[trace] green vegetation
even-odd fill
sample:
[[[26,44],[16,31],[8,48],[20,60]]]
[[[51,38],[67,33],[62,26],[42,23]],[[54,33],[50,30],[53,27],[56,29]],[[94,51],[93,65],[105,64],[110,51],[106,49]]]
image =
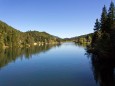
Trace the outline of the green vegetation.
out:
[[[74,42],[81,45],[87,45],[91,44],[93,33],[88,34],[75,37],[70,38],[66,38],[61,41],[63,42]]]
[[[72,38],[71,38],[75,43],[84,44],[90,44],[92,40],[92,35],[94,34],[91,33],[89,34],[80,36]]]
[[[29,47],[33,45],[39,45],[48,44],[52,44],[59,43],[61,39],[57,37],[51,35],[45,32],[32,31],[22,32],[18,30],[17,30],[12,27],[1,21],[0,22],[0,48],[11,47]]]
[[[115,49],[115,7],[113,2],[111,2],[108,12],[107,11],[106,6],[103,7],[100,22],[97,18],[96,21],[94,28],[94,33],[92,37],[92,41],[90,46],[88,47],[88,51],[93,52],[95,54],[102,55],[100,56],[106,57],[104,56],[109,57],[107,56],[115,57],[113,56]]]
[[[87,51],[94,54],[99,55],[101,55],[103,57],[110,57],[108,56],[114,57],[115,45],[115,7],[113,2],[111,2],[110,5],[108,12],[107,9],[105,5],[104,6],[102,10],[101,18],[100,19],[96,19],[96,21],[94,27],[94,33],[92,33],[85,35],[80,36],[71,38],[69,40],[81,45],[87,45]]]
[[[103,56],[107,56],[112,54],[113,52],[114,54],[115,44],[115,7],[113,2],[111,2],[108,12],[106,6],[103,7],[101,17],[100,19],[96,19],[95,25],[94,28],[94,33],[91,33],[89,34],[76,37],[70,38],[61,39],[61,38],[54,36],[51,35],[45,32],[33,31],[22,32],[18,30],[17,30],[12,27],[1,21],[0,22],[0,48],[11,47],[29,47],[33,45],[41,45],[52,44],[56,44],[61,42],[74,41],[76,43],[88,45],[88,51],[92,52],[96,54],[101,54]]]

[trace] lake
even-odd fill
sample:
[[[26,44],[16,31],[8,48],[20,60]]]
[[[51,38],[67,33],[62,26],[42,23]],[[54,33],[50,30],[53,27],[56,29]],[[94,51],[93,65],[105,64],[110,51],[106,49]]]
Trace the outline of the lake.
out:
[[[0,52],[0,86],[100,86],[96,82],[94,78],[94,74],[92,70],[92,66],[91,61],[85,54],[86,53],[85,48],[86,47],[75,45],[77,44],[71,43],[64,43],[60,45],[52,45],[38,46],[24,49],[24,48],[18,48],[7,49],[3,51]]]

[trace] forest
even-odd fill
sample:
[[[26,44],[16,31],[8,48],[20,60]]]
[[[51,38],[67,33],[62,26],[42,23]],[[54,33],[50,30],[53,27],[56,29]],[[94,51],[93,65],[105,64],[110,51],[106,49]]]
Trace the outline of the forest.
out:
[[[74,42],[82,44],[88,44],[87,47],[87,51],[94,54],[101,55],[103,57],[107,57],[109,56],[114,57],[114,54],[113,56],[115,49],[115,6],[113,2],[112,3],[111,1],[110,6],[108,10],[104,4],[104,6],[102,10],[102,13],[100,19],[97,18],[93,29],[94,29],[94,33],[89,34],[76,37],[72,38],[71,38]]]
[[[104,4],[104,6],[102,10],[101,17],[98,19],[97,17],[93,30],[94,28],[94,33],[92,33],[80,36],[69,38],[62,39],[58,37],[51,35],[45,32],[33,31],[22,32],[16,29],[1,21],[0,22],[0,48],[9,47],[29,47],[33,45],[37,45],[50,44],[54,44],[62,42],[71,41],[75,42],[76,43],[82,44],[86,44],[88,45],[87,50],[91,52],[101,54],[105,56],[110,55],[109,51],[110,52],[114,52],[115,46],[115,7],[113,1],[112,3],[111,1],[110,6],[108,10]]]
[[[108,56],[114,57],[114,54],[113,56],[115,49],[115,7],[113,2],[111,2],[108,11],[107,10],[106,6],[103,7],[101,17],[100,19],[96,19],[95,25],[94,28],[94,33],[92,37],[92,41],[89,47],[88,46],[88,50],[95,54],[100,55],[103,57],[110,57]]]
[[[2,21],[0,21],[0,48],[13,47],[29,47],[33,45],[37,45],[50,44],[54,44],[59,43],[61,39],[60,38],[49,34],[45,32],[33,31],[22,32],[10,26]]]

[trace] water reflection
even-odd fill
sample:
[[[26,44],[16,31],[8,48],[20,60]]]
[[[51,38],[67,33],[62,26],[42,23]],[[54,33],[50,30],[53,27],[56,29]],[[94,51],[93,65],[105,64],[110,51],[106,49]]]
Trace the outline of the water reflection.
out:
[[[87,50],[87,46],[91,45],[88,43],[81,43],[83,44],[79,43],[75,43],[75,44],[77,47],[81,47],[85,49],[86,50]]]
[[[92,72],[89,65],[89,61],[84,54],[85,52],[84,48],[80,46],[79,48],[77,44],[77,46],[73,43],[63,43],[59,48],[55,46],[58,46],[56,45],[37,46],[29,48],[14,48],[1,51],[0,58],[0,68],[2,68],[0,71],[0,86],[97,86],[94,79],[93,78]],[[14,60],[15,62],[15,63],[13,62]],[[10,63],[9,65],[7,64]],[[48,53],[45,53],[46,52]],[[20,60],[21,59],[23,60]]]
[[[108,60],[108,58],[104,58],[103,56],[103,58],[99,56],[91,54],[90,55],[91,58],[89,59],[91,59],[92,69],[94,76],[94,78],[97,84],[99,84],[99,86],[115,86],[115,59],[112,59],[110,56]]]
[[[61,45],[43,45],[41,46],[35,46],[27,48],[13,48],[15,47],[11,48],[2,50],[0,50],[0,68],[5,67],[3,66],[9,65],[7,64],[13,61],[14,61],[19,58],[22,59],[23,57],[27,59],[32,58],[30,57],[34,54],[38,54],[42,52],[44,52],[44,53],[51,49],[53,47],[59,46],[58,47]]]

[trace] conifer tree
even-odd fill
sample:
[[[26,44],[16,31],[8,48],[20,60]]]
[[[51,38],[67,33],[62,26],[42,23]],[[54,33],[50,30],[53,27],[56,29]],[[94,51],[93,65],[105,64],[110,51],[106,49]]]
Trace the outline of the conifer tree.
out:
[[[98,19],[96,19],[96,22],[94,27],[94,31],[99,31],[100,29],[100,23]]]
[[[113,2],[111,2],[108,13],[107,24],[107,28],[109,33],[111,31],[109,30],[113,27],[115,20],[114,21],[115,18],[115,7]]]
[[[104,32],[106,31],[107,27],[106,23],[107,25],[107,10],[105,4],[102,10],[101,19],[101,31]]]

